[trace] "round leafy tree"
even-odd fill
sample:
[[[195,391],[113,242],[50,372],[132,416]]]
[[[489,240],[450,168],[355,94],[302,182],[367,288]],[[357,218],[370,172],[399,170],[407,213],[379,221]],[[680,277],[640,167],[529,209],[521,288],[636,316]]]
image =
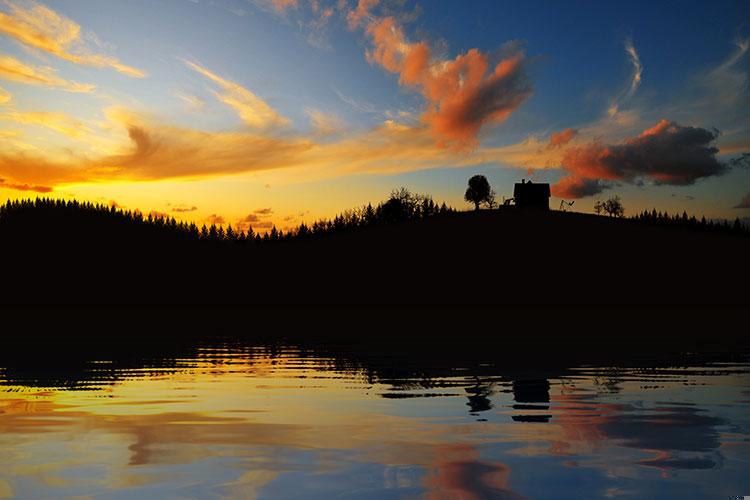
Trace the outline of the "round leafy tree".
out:
[[[485,176],[481,175],[473,175],[468,182],[468,187],[465,194],[465,199],[467,202],[474,203],[476,211],[477,209],[478,211],[481,203],[486,203],[490,204],[490,200],[493,194],[490,185]]]

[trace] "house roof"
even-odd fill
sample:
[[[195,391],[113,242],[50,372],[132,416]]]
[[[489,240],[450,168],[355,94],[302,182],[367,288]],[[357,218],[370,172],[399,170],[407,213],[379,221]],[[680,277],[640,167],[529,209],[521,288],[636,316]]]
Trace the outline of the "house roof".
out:
[[[547,183],[536,183],[528,182],[526,183],[516,183],[514,189],[514,197],[527,196],[550,197],[550,185]]]

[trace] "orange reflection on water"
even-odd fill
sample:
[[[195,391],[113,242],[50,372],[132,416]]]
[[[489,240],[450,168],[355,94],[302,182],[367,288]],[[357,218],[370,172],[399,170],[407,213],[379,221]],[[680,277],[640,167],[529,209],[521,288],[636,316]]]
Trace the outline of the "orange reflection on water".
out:
[[[709,388],[692,390],[693,402],[677,404],[685,381],[662,377],[660,392],[643,392],[641,374],[618,375],[617,383],[603,388],[597,379],[584,372],[554,379],[524,380],[504,376],[484,377],[463,373],[448,377],[387,380],[354,365],[346,366],[324,357],[302,356],[293,351],[270,354],[264,351],[218,352],[210,350],[185,359],[175,359],[166,367],[114,368],[106,363],[90,363],[88,377],[75,382],[69,390],[12,384],[6,377],[0,396],[0,496],[106,495],[118,491],[143,492],[151,496],[291,497],[302,491],[321,498],[345,491],[377,496],[425,496],[429,498],[521,498],[541,487],[536,477],[581,474],[581,484],[595,484],[601,494],[625,491],[623,483],[639,478],[670,480],[670,470],[732,469],[727,463],[747,455],[743,433],[727,434],[723,429],[735,414],[717,415],[704,409],[739,395],[746,380],[735,374],[712,376]]]

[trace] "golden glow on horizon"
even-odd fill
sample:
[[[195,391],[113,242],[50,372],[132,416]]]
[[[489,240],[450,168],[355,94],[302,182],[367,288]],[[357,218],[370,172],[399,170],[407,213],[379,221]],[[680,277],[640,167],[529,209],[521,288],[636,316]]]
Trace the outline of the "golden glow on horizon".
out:
[[[20,183],[55,187],[55,192],[77,194],[95,202],[104,192],[106,198],[148,213],[155,204],[162,205],[178,191],[181,202],[214,207],[209,213],[221,213],[228,221],[242,217],[248,203],[263,205],[287,203],[273,198],[274,192],[267,190],[251,189],[237,197],[237,207],[225,212],[227,193],[220,197],[206,194],[212,187],[253,184],[258,177],[264,179],[262,186],[305,185],[357,174],[388,175],[446,166],[467,167],[493,162],[515,162],[526,168],[553,168],[561,152],[547,147],[546,143],[532,138],[520,144],[496,148],[480,147],[470,153],[443,148],[436,144],[427,128],[388,120],[372,130],[344,132],[337,118],[309,109],[309,116],[315,127],[312,135],[275,135],[250,131],[224,132],[208,132],[159,123],[151,116],[114,106],[104,109],[106,120],[90,129],[65,127],[72,119],[61,114],[28,116],[26,121],[72,134],[75,139],[108,154],[98,156],[75,156],[64,159],[47,158],[42,154],[18,150],[0,156],[0,177]],[[297,205],[292,213],[312,211],[319,217],[329,217],[338,212],[367,202],[370,194],[338,206],[314,204]],[[167,181],[173,191],[162,191],[162,200],[144,204],[138,192],[153,192],[155,187],[141,181]],[[276,219],[279,228],[298,224]],[[391,188],[383,190],[373,202],[381,201]],[[330,193],[319,193],[318,200],[330,198]],[[130,143],[117,146],[118,138],[124,138]],[[190,182],[178,186],[182,178]],[[121,188],[131,182],[133,188]]]

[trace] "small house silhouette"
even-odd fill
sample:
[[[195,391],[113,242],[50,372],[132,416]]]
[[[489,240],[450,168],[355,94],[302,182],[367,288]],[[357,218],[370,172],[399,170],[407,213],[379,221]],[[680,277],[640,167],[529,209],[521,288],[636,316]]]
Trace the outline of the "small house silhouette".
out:
[[[533,183],[524,179],[521,183],[516,183],[514,189],[514,197],[515,205],[521,208],[533,208],[549,210],[550,185],[547,183]]]

